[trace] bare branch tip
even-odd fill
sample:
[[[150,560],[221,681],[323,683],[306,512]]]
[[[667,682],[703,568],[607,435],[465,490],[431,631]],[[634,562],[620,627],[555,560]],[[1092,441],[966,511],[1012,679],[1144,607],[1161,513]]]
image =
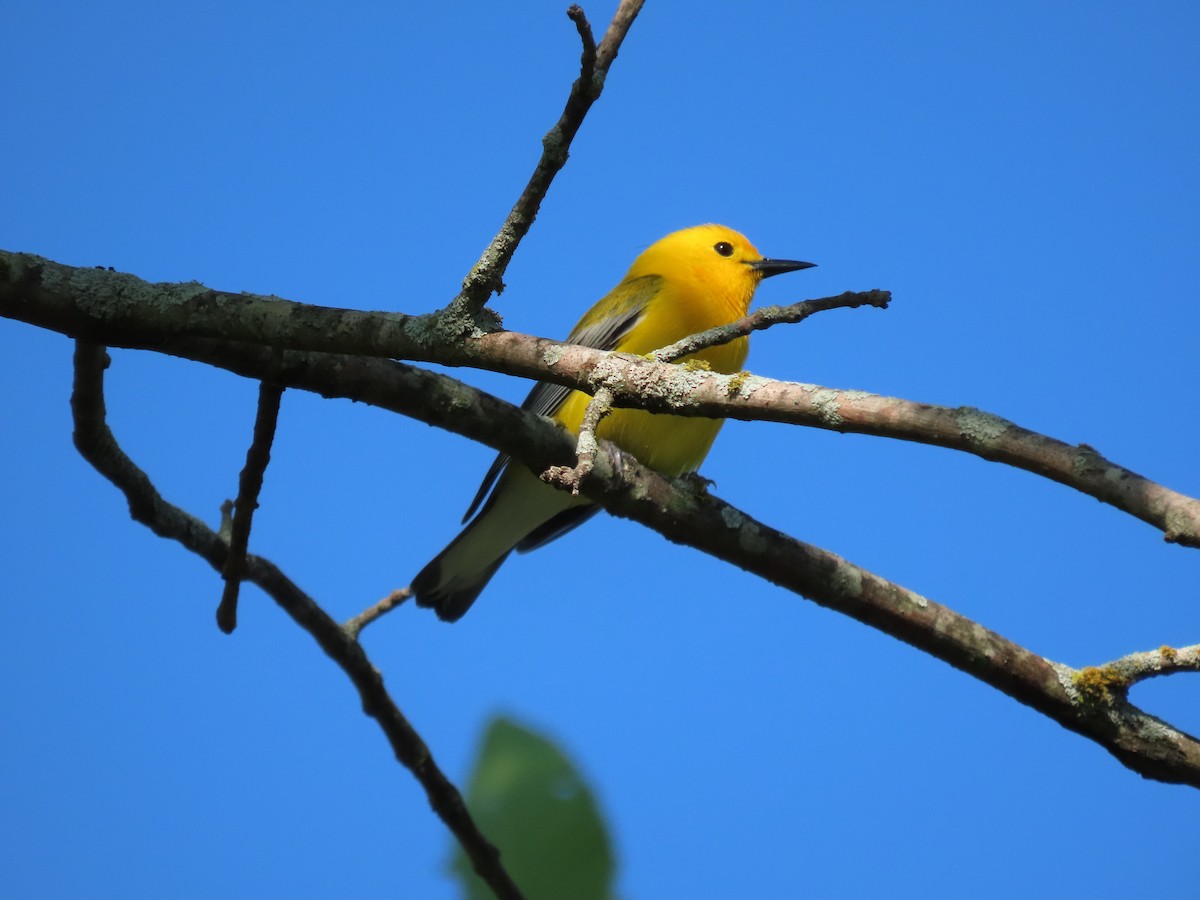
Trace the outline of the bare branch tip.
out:
[[[237,605],[240,589],[240,580],[227,580],[225,584],[222,598],[216,612],[216,619],[218,627],[224,634],[232,634],[237,626]]]
[[[358,615],[346,621],[341,627],[351,640],[357,641],[363,628],[377,620],[412,597],[412,588],[407,586],[392,591],[385,597]]]
[[[578,496],[580,492],[580,487],[595,466],[592,458],[581,456],[577,464],[573,467],[563,466],[552,466],[539,476],[541,480],[549,484],[556,485],[570,491],[573,496]]]
[[[582,7],[577,4],[572,4],[567,11],[567,15],[575,25],[582,44],[580,80],[585,84],[589,84],[592,80],[595,72],[597,59],[597,47],[591,26]]]
[[[594,468],[596,454],[598,450],[596,430],[601,420],[612,411],[613,391],[607,387],[600,387],[589,403],[582,420],[577,441],[577,463],[574,467],[552,466],[539,476],[543,481],[569,489],[573,496],[579,496],[581,485]]]

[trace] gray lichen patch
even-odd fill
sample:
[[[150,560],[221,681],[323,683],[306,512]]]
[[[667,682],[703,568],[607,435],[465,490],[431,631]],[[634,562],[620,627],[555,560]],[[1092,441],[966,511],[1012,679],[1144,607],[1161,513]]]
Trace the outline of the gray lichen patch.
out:
[[[477,338],[502,329],[502,317],[488,306],[475,311],[471,310],[461,297],[457,297],[445,308],[436,312],[422,315],[405,317],[404,332],[409,339],[422,346],[433,347],[441,344],[462,342],[471,338]]]
[[[1000,417],[973,407],[960,407],[955,412],[955,420],[961,434],[969,441],[978,446],[991,447],[1013,424]]]
[[[697,405],[696,392],[703,383],[712,377],[711,373],[698,370],[687,370],[682,367],[676,367],[669,377],[658,381],[659,392],[674,408],[684,408]]]
[[[756,554],[764,552],[767,548],[767,541],[762,533],[762,529],[755,523],[733,507],[722,507],[721,514],[722,521],[726,528],[737,532],[738,543],[740,548],[747,552]]]
[[[1054,672],[1059,684],[1072,702],[1079,702],[1080,695],[1075,683],[1076,670],[1064,664],[1050,660],[1049,663]]]
[[[120,319],[147,309],[165,311],[184,305],[210,289],[196,281],[175,283],[148,283],[132,275],[101,269],[76,268],[47,263],[42,270],[42,282],[48,290],[73,296],[79,309],[97,318],[111,320]]]
[[[1076,452],[1072,460],[1072,470],[1077,477],[1084,478],[1094,477],[1105,469],[1105,462],[1098,452],[1090,446],[1085,444],[1081,444],[1076,448]]]
[[[837,428],[844,424],[844,420],[840,413],[839,405],[842,396],[840,392],[830,389],[820,388],[813,391],[812,402],[822,422],[829,427]]]
[[[855,599],[861,598],[863,587],[862,571],[857,568],[848,564],[838,565],[833,574],[832,582],[836,591],[843,596]]]
[[[747,552],[757,554],[764,552],[767,548],[767,542],[760,529],[757,525],[747,520],[738,530],[738,542],[740,547]]]
[[[744,515],[734,508],[729,506],[722,508],[721,515],[722,521],[725,526],[731,530],[735,530],[741,527],[747,521]]]
[[[672,365],[665,368],[654,364],[647,364],[645,358],[623,353],[612,353],[593,367],[589,381],[594,390],[605,386],[619,394],[647,398],[653,398],[664,401],[674,409],[682,409],[699,405],[695,395],[700,385],[714,376],[708,371],[691,369],[678,365]]]

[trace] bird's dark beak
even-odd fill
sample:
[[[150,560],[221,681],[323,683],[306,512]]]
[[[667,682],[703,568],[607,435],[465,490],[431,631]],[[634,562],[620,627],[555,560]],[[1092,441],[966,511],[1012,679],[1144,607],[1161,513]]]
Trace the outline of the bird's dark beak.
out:
[[[748,264],[751,268],[757,270],[765,278],[784,273],[814,267],[816,263],[790,260],[765,258]]]

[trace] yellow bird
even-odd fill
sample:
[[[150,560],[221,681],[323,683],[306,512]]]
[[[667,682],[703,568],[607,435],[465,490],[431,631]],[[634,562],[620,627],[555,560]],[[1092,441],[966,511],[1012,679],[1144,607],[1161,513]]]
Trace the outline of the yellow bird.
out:
[[[765,277],[814,266],[807,262],[765,258],[742,234],[723,226],[708,224],[677,231],[656,242],[639,255],[620,283],[581,318],[566,342],[606,350],[644,355],[708,328],[733,322],[746,315],[757,286]],[[411,583],[418,605],[434,608],[441,619],[454,622],[465,613],[512,550],[525,552],[538,548],[583,523],[600,508],[584,498],[545,483],[523,465],[514,465],[501,453],[488,472],[463,520],[467,522],[495,484],[481,511],[448,546],[423,569]],[[696,471],[707,454],[724,420],[656,414],[634,409],[615,409],[599,424],[596,437],[613,442],[651,468],[672,477]],[[574,434],[579,430],[590,396],[557,384],[537,383],[522,408],[553,419]],[[746,337],[683,358],[705,361],[713,371],[730,374],[741,370],[749,349]]]

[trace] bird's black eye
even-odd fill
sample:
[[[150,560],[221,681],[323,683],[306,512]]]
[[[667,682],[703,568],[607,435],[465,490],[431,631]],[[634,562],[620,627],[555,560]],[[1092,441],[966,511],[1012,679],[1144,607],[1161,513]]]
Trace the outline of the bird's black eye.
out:
[[[734,249],[730,243],[722,241],[715,244],[713,249],[720,255],[724,257],[729,257],[733,255]]]

